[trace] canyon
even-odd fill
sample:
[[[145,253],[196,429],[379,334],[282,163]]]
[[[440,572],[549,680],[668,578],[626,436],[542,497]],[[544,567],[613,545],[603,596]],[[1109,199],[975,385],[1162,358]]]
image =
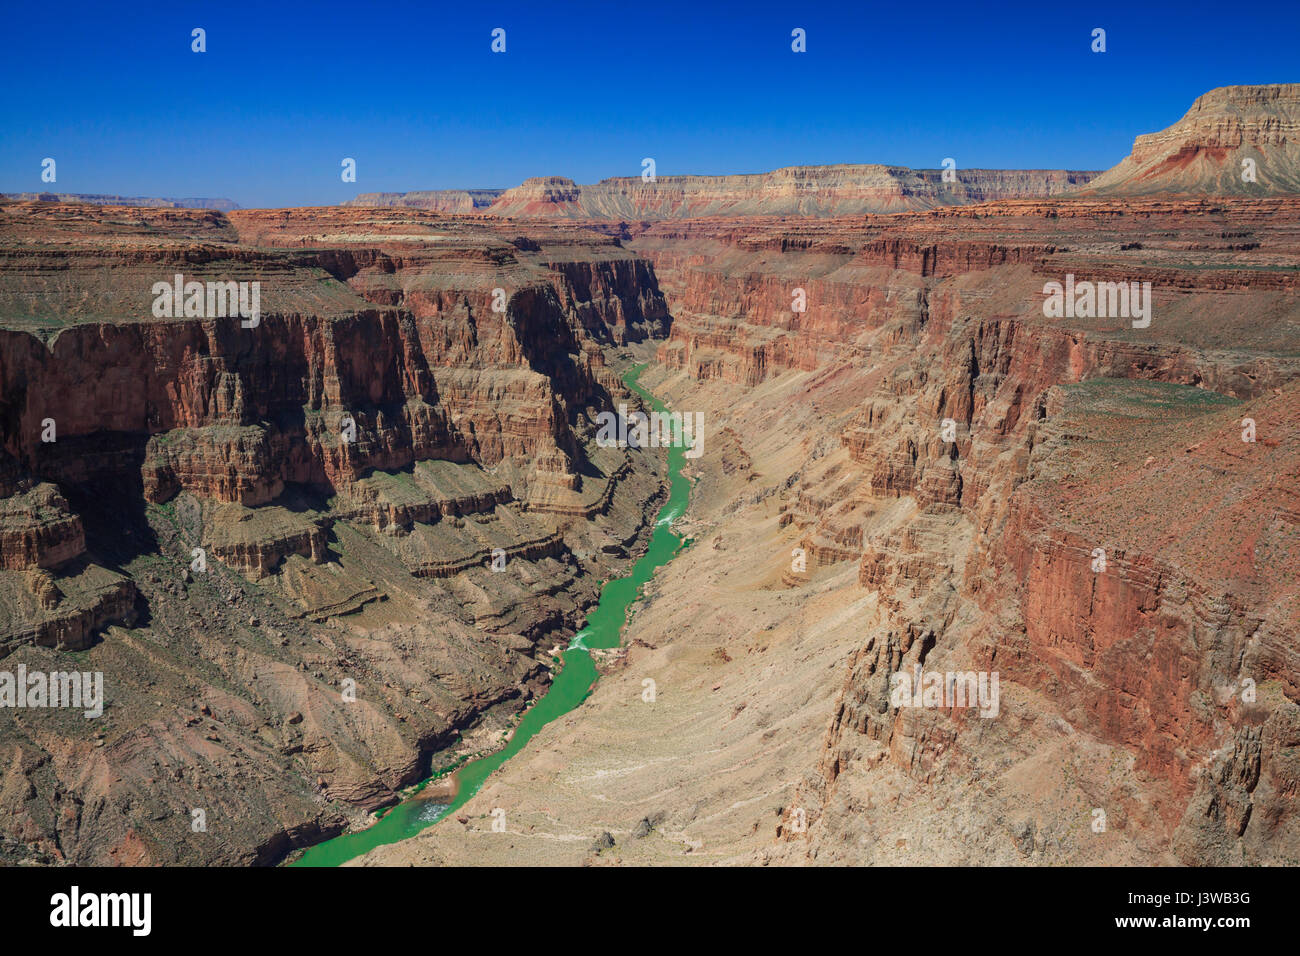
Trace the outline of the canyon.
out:
[[[105,717],[0,711],[0,855],[13,862],[268,864],[367,820],[436,768],[497,747],[550,682],[555,657],[607,581],[644,551],[663,486],[662,452],[598,442],[599,415],[638,403],[620,376],[644,361],[641,384],[682,414],[702,414],[708,441],[683,471],[693,482],[689,512],[673,526],[692,542],[646,584],[587,701],[542,728],[451,818],[355,864],[1294,864],[1300,861],[1300,584],[1300,212],[1292,125],[1300,84],[1215,90],[1108,173],[918,172],[882,166],[797,167],[760,176],[627,178],[584,187],[550,176],[492,196],[390,198],[329,208],[231,211],[0,201],[0,667],[104,672]],[[154,319],[150,286],[178,272],[200,279],[262,282],[261,324],[249,330],[230,318]],[[915,669],[998,674],[998,713],[892,704],[890,675]],[[1044,287],[1066,280],[1151,284],[1151,321],[1049,313]],[[1241,158],[1256,158],[1257,181],[1238,188]]]
[[[1089,190],[1106,195],[1198,194],[1235,195],[1290,194],[1300,191],[1300,84],[1277,84],[1261,86],[1231,86],[1212,90],[1197,99],[1184,117],[1166,130],[1137,137],[1129,157],[1088,184]]]
[[[360,864],[548,863],[917,864],[1293,864],[1296,860],[1299,593],[1294,572],[1300,480],[1296,197],[1225,204],[1214,200],[1012,202],[856,221],[705,221],[650,226],[629,245],[652,260],[674,320],[646,384],[677,407],[703,409],[712,429],[686,527],[696,543],[656,579],[629,621],[625,647],[580,713],[558,720],[443,828],[369,854]],[[1154,322],[1144,330],[1114,319],[1047,319],[1043,283],[1070,273],[1111,280],[1154,279]],[[1000,716],[892,704],[889,676],[913,668],[1000,674]],[[508,838],[490,831],[484,815],[497,806],[509,814]],[[791,311],[791,287],[807,290],[807,312]],[[653,705],[639,697],[646,678],[659,689]],[[1243,442],[1246,418],[1269,432]],[[956,442],[941,440],[943,420],[956,422]]]
[[[596,447],[591,414],[629,397],[602,352],[666,330],[666,308],[646,264],[603,236],[561,228],[505,234],[427,214],[288,211],[209,212],[39,203],[0,205],[4,241],[0,378],[4,457],[0,639],[8,665],[48,671],[66,657],[105,676],[107,715],[97,722],[61,713],[5,711],[4,851],[20,859],[93,863],[275,863],[290,850],[353,825],[428,774],[434,756],[487,749],[549,681],[555,632],[570,634],[604,578],[626,565],[648,534],[647,509],[661,493],[662,463],[637,449]],[[150,288],[178,271],[198,280],[261,281],[261,321],[252,329],[236,318],[155,319]],[[204,810],[207,830],[191,831],[192,809]]]

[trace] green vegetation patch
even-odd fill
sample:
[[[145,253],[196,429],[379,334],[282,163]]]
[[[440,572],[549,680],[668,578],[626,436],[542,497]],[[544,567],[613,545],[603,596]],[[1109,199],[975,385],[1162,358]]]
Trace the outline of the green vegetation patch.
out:
[[[1105,378],[1095,378],[1071,385],[1062,386],[1071,407],[1089,412],[1136,418],[1166,418],[1170,416],[1194,416],[1242,404],[1240,400],[1197,386],[1143,380]]]

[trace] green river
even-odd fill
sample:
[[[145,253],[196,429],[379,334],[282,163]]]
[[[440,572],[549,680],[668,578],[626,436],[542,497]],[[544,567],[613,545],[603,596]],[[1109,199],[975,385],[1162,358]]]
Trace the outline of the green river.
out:
[[[598,604],[563,654],[563,662],[547,693],[525,712],[504,748],[445,772],[454,774],[456,795],[449,804],[419,798],[418,793],[392,808],[366,830],[342,835],[307,849],[292,866],[326,867],[339,865],[380,846],[407,839],[451,814],[472,798],[491,774],[522,749],[543,726],[579,706],[591,692],[598,674],[587,648],[617,648],[629,608],[657,568],[667,563],[678,551],[683,539],[671,531],[671,524],[686,511],[691,484],[681,473],[685,449],[675,446],[668,449],[669,498],[658,515],[647,552],[636,561],[628,575],[605,583]],[[636,382],[645,365],[630,369],[622,380],[655,411],[666,411],[665,406]]]

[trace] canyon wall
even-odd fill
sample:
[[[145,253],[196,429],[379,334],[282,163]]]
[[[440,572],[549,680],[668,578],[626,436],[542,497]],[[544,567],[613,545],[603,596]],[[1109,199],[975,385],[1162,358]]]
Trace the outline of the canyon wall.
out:
[[[23,192],[19,193],[0,194],[0,199],[24,202],[33,201],[67,203],[82,203],[109,206],[139,206],[163,208],[204,209],[227,211],[239,209],[239,205],[230,199],[222,198],[189,198],[131,197],[112,195],[45,192]]]
[[[714,827],[727,861],[1294,864],[1300,853],[1300,647],[1296,556],[1300,551],[1300,215],[1288,129],[1293,87],[1215,90],[1111,173],[914,171],[881,166],[796,167],[758,176],[529,181],[515,190],[366,195],[345,209],[232,211],[0,201],[0,651],[9,669],[103,673],[105,720],[51,708],[0,712],[0,854],[13,863],[266,863],[365,820],[438,764],[494,749],[549,682],[558,644],[645,541],[663,483],[658,454],[597,445],[593,416],[631,398],[618,379],[633,358],[658,357],[647,378],[678,409],[707,415],[686,550],[637,602],[625,647],[603,657],[593,705],[561,726],[566,762],[535,748],[512,804],[559,854],[553,799],[573,815],[635,813],[625,829],[665,854],[704,851],[689,827]],[[260,283],[258,317],[156,312],[154,285],[182,281]],[[998,674],[992,711],[893,694],[899,673]],[[1228,177],[1245,158],[1266,176],[1241,195]],[[637,711],[643,673],[661,681],[661,706]],[[1050,308],[1051,288],[1071,289],[1067,310]]]
[[[72,668],[103,673],[106,716],[100,722],[59,711],[5,709],[0,718],[4,852],[17,861],[270,863],[393,802],[437,760],[490,748],[550,679],[550,644],[579,625],[598,588],[644,541],[663,466],[649,453],[595,446],[593,414],[630,398],[604,358],[624,344],[667,332],[667,312],[648,263],[601,235],[540,225],[527,236],[415,211],[292,210],[221,213],[5,202],[0,218],[0,655],[35,672]],[[180,274],[185,282],[259,282],[259,315],[159,314],[154,287]],[[190,830],[192,809],[205,810],[209,830]]]
[[[786,855],[825,862],[881,859],[882,848],[860,849],[870,834],[946,806],[944,830],[962,831],[943,853],[986,852],[1006,861],[1292,862],[1300,830],[1294,810],[1300,767],[1291,755],[1300,721],[1299,593],[1293,572],[1300,490],[1300,369],[1294,348],[1300,297],[1297,200],[1108,202],[1079,200],[1002,203],[856,221],[715,221],[653,225],[631,243],[653,261],[675,320],[658,358],[695,387],[672,385],[675,404],[704,403],[745,448],[770,447],[767,435],[746,429],[765,415],[799,423],[799,453],[767,456],[783,525],[807,565],[781,575],[781,588],[813,588],[847,562],[876,610],[861,617],[863,639],[850,657],[816,771],[790,802],[807,812],[808,829],[777,828]],[[925,671],[999,672],[1002,704],[995,719],[959,707],[902,707],[891,696],[891,674]],[[1046,282],[1151,281],[1153,306],[1149,328],[1125,316],[1045,317]],[[1094,809],[1109,819],[1110,843],[1090,827]],[[728,388],[746,390],[731,409],[718,401]],[[1066,789],[1088,805],[1073,810],[1060,803]],[[1085,780],[1074,776],[1085,755],[1094,762]],[[866,812],[889,793],[891,811]],[[717,541],[734,522],[717,519]],[[1241,440],[1248,419],[1259,437]]]

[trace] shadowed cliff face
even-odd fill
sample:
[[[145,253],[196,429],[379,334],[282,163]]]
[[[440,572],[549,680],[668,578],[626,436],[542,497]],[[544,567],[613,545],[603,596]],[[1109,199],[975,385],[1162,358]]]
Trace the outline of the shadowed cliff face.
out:
[[[441,457],[493,467],[510,458],[523,462],[547,451],[575,452],[569,411],[604,404],[608,380],[599,349],[666,329],[666,312],[646,264],[605,239],[574,233],[543,246],[453,224],[454,235],[434,234],[428,216],[381,248],[394,223],[338,213],[287,215],[249,212],[224,227],[241,233],[240,243],[196,244],[186,232],[202,234],[209,221],[195,217],[159,236],[155,216],[141,222],[136,234],[87,236],[83,249],[46,255],[41,242],[66,243],[60,213],[40,206],[7,207],[10,233],[46,230],[48,235],[9,250],[2,300],[14,329],[6,330],[0,384],[6,403],[4,448],[26,467],[85,469],[41,436],[41,420],[53,417],[61,442],[106,432],[165,437],[150,445],[151,458],[161,459],[151,482],[158,489],[194,486],[219,500],[267,499],[287,482],[336,491],[367,469],[403,467],[420,458]],[[229,317],[158,319],[150,314],[155,281],[170,284],[176,272],[191,280],[259,281],[264,291],[257,327]],[[214,448],[233,444],[252,457],[240,470],[242,490],[203,486],[201,470],[167,468],[179,453],[168,433]],[[329,239],[354,245],[298,252],[282,247]],[[357,427],[351,442],[338,441],[339,421],[348,415]]]
[[[595,446],[593,416],[628,398],[604,352],[667,330],[667,313],[650,265],[602,236],[541,226],[530,235],[424,214],[331,210],[219,213],[0,203],[0,539],[0,645],[7,669],[102,671],[107,705],[102,720],[51,708],[0,713],[6,779],[0,817],[12,857],[85,862],[269,862],[396,798],[396,790],[427,774],[431,764],[490,746],[548,680],[551,649],[640,542],[660,487],[661,464],[644,452]],[[259,315],[157,314],[155,283],[169,284],[195,282],[259,283]],[[192,809],[203,810],[210,829],[192,830]]]

